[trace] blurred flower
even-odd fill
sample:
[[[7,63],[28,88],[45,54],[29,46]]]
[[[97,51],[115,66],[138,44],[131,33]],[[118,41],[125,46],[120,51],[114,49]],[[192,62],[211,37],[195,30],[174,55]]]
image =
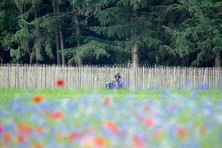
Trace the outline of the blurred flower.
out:
[[[34,96],[32,99],[34,103],[39,103],[43,101],[44,100],[44,96],[40,95],[36,95],[38,96]]]
[[[19,134],[17,138],[18,143],[24,143],[25,140],[24,135],[20,134]]]
[[[43,145],[40,143],[38,143],[34,145],[34,148],[43,148]]]
[[[95,137],[93,140],[95,147],[96,148],[105,148],[106,147],[106,143],[104,138],[102,137]]]
[[[3,125],[0,124],[0,134],[4,133],[3,132],[4,127],[3,129]]]
[[[65,83],[63,79],[58,79],[56,82],[56,86],[59,87],[63,87]]]
[[[179,139],[183,139],[187,138],[188,134],[188,133],[184,128],[180,127],[176,128],[176,134]]]
[[[168,107],[167,109],[170,111],[172,111],[178,107],[179,105],[179,103],[177,102],[171,102]]]
[[[182,84],[178,87],[179,90],[184,89],[193,81],[190,79],[186,79],[188,80],[184,80]]]
[[[144,111],[148,111],[150,108],[146,103],[144,106],[143,104],[143,109]]]
[[[94,135],[96,131],[95,130],[93,127],[89,127],[87,130],[87,135]]]
[[[154,90],[158,90],[158,86],[155,85],[155,87],[154,85],[152,89]]]
[[[110,103],[110,99],[107,97],[106,96],[103,100],[103,104],[106,106],[108,106]]]
[[[112,134],[117,135],[119,134],[119,130],[116,125],[113,121],[107,121],[104,123],[104,127],[108,130],[112,132]]]
[[[81,141],[80,146],[83,148],[93,148],[94,146],[93,137],[92,137],[86,136],[88,137],[83,137],[83,139]]]
[[[145,123],[146,127],[151,128],[154,124],[154,119],[151,117],[146,117],[144,120],[144,125]]]
[[[206,127],[203,125],[202,124],[199,128],[200,133],[202,134],[206,132]]]
[[[209,90],[210,88],[208,83],[200,83],[196,88],[196,89],[201,90]]]
[[[28,125],[27,124],[19,123],[18,125],[18,129],[19,133],[24,134],[30,134],[32,131],[32,127],[31,127]]]
[[[11,142],[13,135],[12,137],[12,133],[8,132],[7,131],[4,135],[4,142],[6,143],[10,143],[10,140]]]
[[[82,133],[78,132],[73,132],[69,135],[68,140],[68,142],[71,142],[77,139],[80,139],[82,137]]]
[[[59,120],[63,118],[64,116],[62,112],[58,111],[53,113],[52,113],[51,117],[56,120]]]
[[[45,115],[46,117],[50,118],[51,116],[50,112],[46,110],[42,110],[42,111]]]
[[[40,134],[45,132],[45,128],[41,126],[39,126],[36,128],[36,132]]]
[[[134,135],[133,138],[133,147],[136,148],[143,148],[145,143],[136,135]]]

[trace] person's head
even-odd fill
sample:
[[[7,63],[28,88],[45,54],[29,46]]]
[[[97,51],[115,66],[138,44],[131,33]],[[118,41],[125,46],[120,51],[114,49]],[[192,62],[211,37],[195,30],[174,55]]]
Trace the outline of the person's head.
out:
[[[116,75],[119,75],[119,73],[120,72],[116,71]]]

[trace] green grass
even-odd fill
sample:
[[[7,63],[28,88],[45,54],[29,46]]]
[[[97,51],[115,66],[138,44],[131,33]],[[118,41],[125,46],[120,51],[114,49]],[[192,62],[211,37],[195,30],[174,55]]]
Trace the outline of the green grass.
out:
[[[80,98],[85,95],[92,94],[98,95],[100,97],[109,97],[115,100],[123,99],[125,97],[131,94],[135,95],[131,97],[137,99],[139,99],[149,98],[156,99],[161,99],[168,96],[162,94],[165,93],[161,90],[134,90],[136,91],[130,90],[125,90],[127,89],[121,90],[82,90],[62,89],[0,89],[0,101],[6,101],[6,102],[14,97],[20,97],[18,98],[25,97],[29,97],[31,98],[36,95],[43,95],[47,100],[56,99],[60,99],[67,98],[75,100]],[[219,100],[222,96],[222,92],[219,90],[200,90],[202,91],[198,91],[198,97],[205,98],[212,98],[216,100]],[[169,93],[177,95],[182,95],[186,97],[190,97],[193,93],[193,91],[191,90],[169,90]]]

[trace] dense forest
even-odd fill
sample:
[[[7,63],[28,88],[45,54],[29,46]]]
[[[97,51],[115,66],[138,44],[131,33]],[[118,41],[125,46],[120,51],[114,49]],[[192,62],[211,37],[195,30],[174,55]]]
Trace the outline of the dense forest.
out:
[[[0,0],[0,63],[39,64],[77,65],[94,64],[127,64],[131,63],[135,66],[142,65],[185,66],[194,66],[198,67],[209,66],[221,67],[222,45],[222,0]]]

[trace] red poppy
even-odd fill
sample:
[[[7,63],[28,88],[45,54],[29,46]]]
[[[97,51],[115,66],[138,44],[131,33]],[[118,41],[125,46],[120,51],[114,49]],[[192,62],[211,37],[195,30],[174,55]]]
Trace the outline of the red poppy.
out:
[[[43,133],[44,133],[45,129],[44,127],[40,126],[39,125],[36,129],[36,132],[40,134]]]
[[[64,115],[62,114],[64,113],[58,111],[53,113],[52,113],[51,117],[56,120],[62,119]]]
[[[114,135],[118,135],[119,134],[119,130],[114,122],[110,121],[107,121],[104,123],[104,127],[111,131]]]
[[[105,148],[106,147],[106,143],[104,138],[100,137],[95,137],[93,140],[96,147],[99,148]]]
[[[154,119],[152,117],[148,117],[144,119],[144,121],[145,125],[149,128],[153,126],[154,124]]]
[[[4,141],[5,143],[9,143],[12,139],[12,134],[10,132],[6,132],[4,135]]]
[[[21,135],[18,135],[17,139],[18,143],[24,143],[25,139],[23,135],[19,134]]]
[[[71,142],[82,137],[82,134],[79,132],[74,132],[70,134],[68,140],[70,142]]]
[[[144,111],[148,111],[150,108],[146,103],[144,106],[143,104],[143,109]]]
[[[106,96],[103,100],[103,104],[106,106],[108,106],[110,103],[110,99],[107,97]]]
[[[20,123],[19,125],[18,123],[18,129],[19,133],[24,134],[30,134],[32,131],[32,129],[29,125]]]
[[[178,127],[176,130],[176,134],[179,139],[185,139],[188,135],[188,133],[184,128]]]
[[[137,136],[133,136],[133,142],[134,148],[143,148],[144,146],[144,142]]]
[[[63,87],[65,82],[64,81],[63,79],[58,79],[56,83],[56,86],[59,87]]]
[[[38,96],[34,96],[32,99],[34,103],[39,103],[43,101],[44,99],[45,98],[41,95],[36,95]]]
[[[34,145],[34,148],[43,148],[43,145],[40,143],[38,143]]]

